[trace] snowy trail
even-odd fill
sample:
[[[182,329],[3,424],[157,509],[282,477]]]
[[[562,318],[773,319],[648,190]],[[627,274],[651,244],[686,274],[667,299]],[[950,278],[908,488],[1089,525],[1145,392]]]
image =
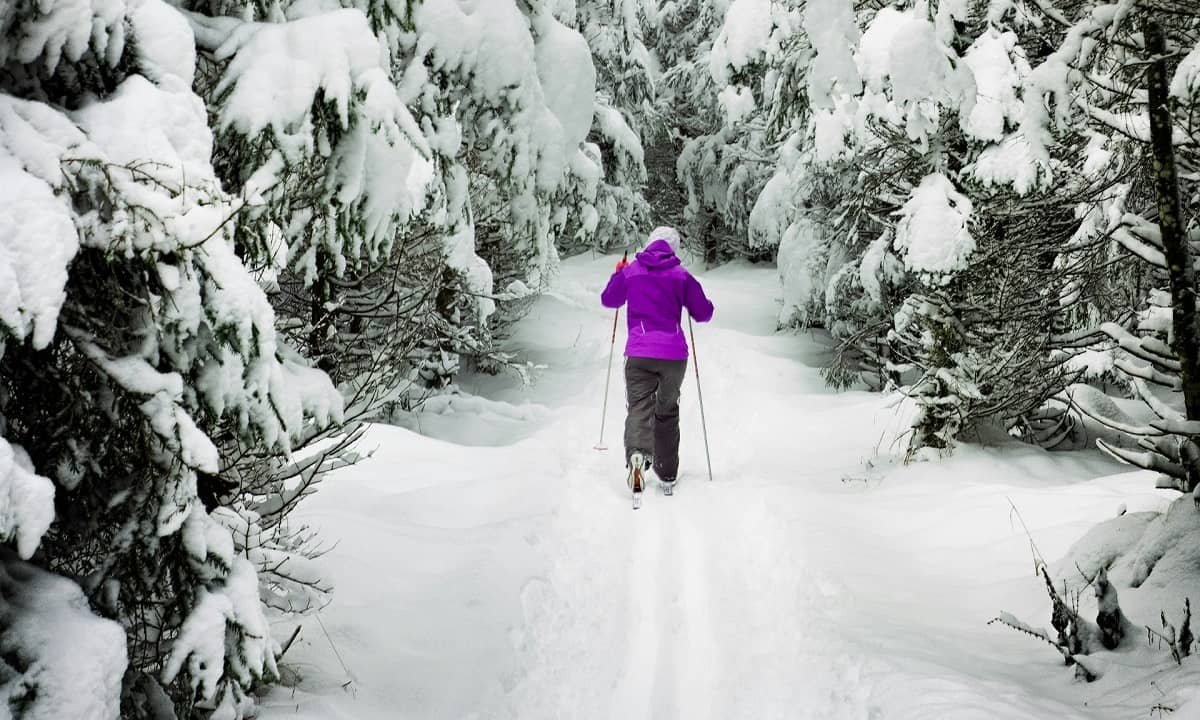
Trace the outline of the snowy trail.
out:
[[[462,389],[481,398],[444,403],[415,421],[429,437],[398,428],[372,428],[377,456],[333,479],[304,506],[305,519],[342,542],[325,562],[338,594],[322,618],[350,671],[343,670],[310,622],[289,658],[301,678],[296,691],[277,691],[265,702],[265,718],[623,718],[877,720],[941,718],[1011,719],[1117,717],[1083,705],[1103,690],[1074,684],[1049,649],[985,623],[1003,610],[1046,623],[1044,590],[1029,570],[1028,540],[1010,518],[1009,498],[1019,505],[1046,555],[1057,556],[1092,523],[1126,502],[1131,510],[1160,502],[1143,475],[1125,472],[1093,454],[1052,455],[1023,446],[967,447],[941,463],[899,466],[892,443],[907,425],[906,415],[879,394],[829,392],[819,377],[820,347],[808,338],[774,334],[774,309],[762,291],[774,281],[773,270],[739,266],[717,269],[701,278],[718,306],[714,324],[696,329],[715,477],[708,483],[691,369],[682,396],[682,476],[674,498],[649,488],[642,509],[632,512],[621,466],[621,368],[615,366],[604,453],[595,451],[611,317],[594,300],[613,260],[580,258],[565,263],[563,288],[539,301],[512,340],[528,358],[550,367],[529,390],[502,378],[466,378]]]
[[[629,590],[632,613],[632,644],[616,694],[612,718],[640,717],[706,719],[712,704],[710,696],[718,659],[708,601],[711,588],[708,583],[702,539],[684,510],[678,509],[672,499],[662,498],[667,504],[645,522],[638,522],[632,536],[634,551],[631,560]]]

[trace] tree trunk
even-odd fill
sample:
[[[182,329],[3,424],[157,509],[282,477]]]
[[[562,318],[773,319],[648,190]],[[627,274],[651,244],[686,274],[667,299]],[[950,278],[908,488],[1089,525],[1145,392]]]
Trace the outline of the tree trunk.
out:
[[[332,284],[323,271],[310,288],[309,309],[310,313],[309,348],[310,355],[315,361],[316,366],[330,376],[331,380],[338,382],[336,375],[337,361],[328,337],[328,327],[334,321],[327,306],[332,297]],[[329,267],[330,261],[326,252],[322,249],[317,250],[317,266],[323,270]]]
[[[1154,176],[1159,224],[1167,263],[1173,310],[1173,350],[1181,364],[1182,383],[1187,420],[1200,420],[1200,337],[1197,326],[1195,276],[1184,230],[1173,144],[1168,69],[1164,56],[1166,52],[1162,28],[1152,19],[1147,19],[1143,26],[1146,48],[1152,59],[1147,71]]]

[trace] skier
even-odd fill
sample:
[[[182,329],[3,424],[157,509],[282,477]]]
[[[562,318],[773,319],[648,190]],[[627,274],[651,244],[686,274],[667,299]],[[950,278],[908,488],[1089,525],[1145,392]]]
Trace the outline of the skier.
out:
[[[680,246],[680,234],[672,227],[658,227],[650,234],[646,247],[637,253],[635,262],[620,261],[601,296],[603,306],[616,309],[628,302],[625,373],[627,404],[624,443],[629,488],[636,494],[644,489],[646,472],[653,468],[666,494],[672,494],[678,471],[679,423],[679,395],[687,366],[688,348],[681,322],[683,308],[698,322],[708,322],[715,309],[697,280],[683,267],[677,254]]]

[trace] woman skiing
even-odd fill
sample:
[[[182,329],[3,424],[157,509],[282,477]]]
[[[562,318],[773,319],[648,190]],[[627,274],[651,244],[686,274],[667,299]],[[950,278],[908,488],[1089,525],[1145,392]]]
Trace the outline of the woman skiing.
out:
[[[625,373],[627,404],[624,444],[629,486],[635,494],[644,490],[646,472],[652,467],[666,493],[671,493],[677,477],[679,458],[679,396],[687,365],[688,348],[681,322],[684,307],[698,323],[711,320],[714,308],[698,281],[682,266],[679,258],[680,236],[673,227],[658,227],[650,234],[648,243],[632,263],[621,259],[601,296],[602,305],[614,309],[628,303]]]

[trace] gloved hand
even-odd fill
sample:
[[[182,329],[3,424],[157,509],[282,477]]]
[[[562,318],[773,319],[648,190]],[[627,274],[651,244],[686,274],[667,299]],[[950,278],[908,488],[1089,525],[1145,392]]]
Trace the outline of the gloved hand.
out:
[[[629,265],[629,259],[628,261],[627,253],[622,259],[617,262],[615,269],[616,272],[619,272]]]

